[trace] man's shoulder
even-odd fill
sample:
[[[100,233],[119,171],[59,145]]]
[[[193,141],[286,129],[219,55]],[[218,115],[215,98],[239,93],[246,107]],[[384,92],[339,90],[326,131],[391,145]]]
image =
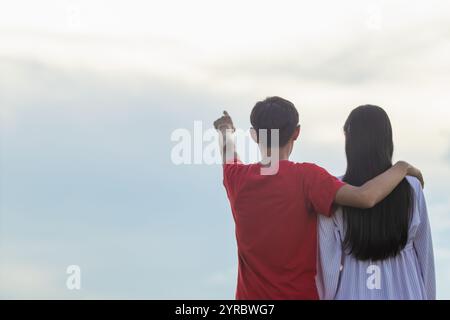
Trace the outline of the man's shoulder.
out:
[[[239,160],[235,160],[233,161],[229,161],[223,164],[223,167],[226,168],[239,168],[237,169],[249,168],[257,165],[257,163],[252,163],[248,164],[244,163]]]
[[[243,175],[252,170],[257,164],[254,163],[250,164],[245,164],[238,160],[239,161],[231,161],[223,164],[223,167],[224,175],[229,176],[238,176]]]
[[[298,169],[307,173],[309,172],[326,171],[324,168],[314,163],[306,162],[296,162],[295,165]]]
[[[300,176],[303,180],[312,181],[312,182],[317,181],[323,182],[324,181],[342,181],[344,177],[337,177],[329,172],[328,170],[314,163],[304,162],[306,163],[297,163],[298,169]]]

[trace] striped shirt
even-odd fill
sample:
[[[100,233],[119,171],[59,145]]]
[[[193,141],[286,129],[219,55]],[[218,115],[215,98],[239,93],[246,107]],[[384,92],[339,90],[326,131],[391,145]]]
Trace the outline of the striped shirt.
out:
[[[421,185],[416,178],[407,177],[414,191],[414,209],[408,233],[408,242],[404,249],[395,257],[375,262],[358,260],[343,250],[343,241],[345,237],[343,215],[342,210],[338,209],[333,217],[329,218],[318,214],[318,265],[316,283],[320,298],[326,300],[432,300],[436,298],[436,291],[434,261],[431,232],[428,216],[426,203]]]

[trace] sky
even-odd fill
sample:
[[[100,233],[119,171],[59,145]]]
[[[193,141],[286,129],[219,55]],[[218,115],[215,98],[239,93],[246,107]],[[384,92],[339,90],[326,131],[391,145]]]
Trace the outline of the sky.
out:
[[[129,299],[233,299],[235,290],[237,261],[233,222],[224,189],[219,165],[175,165],[171,160],[171,134],[178,129],[194,130],[194,121],[202,121],[205,130],[226,108],[239,128],[249,129],[249,112],[255,102],[268,96],[280,95],[294,102],[300,113],[302,133],[291,160],[318,163],[337,176],[345,171],[343,124],[350,111],[359,105],[368,103],[382,106],[390,115],[395,135],[395,160],[407,160],[423,170],[426,180],[426,195],[433,235],[439,299],[450,299],[450,201],[447,183],[450,179],[450,89],[450,3],[444,0],[418,1],[235,1],[60,1],[0,1],[0,298]],[[66,268],[77,264],[81,269],[81,290],[68,290]]]

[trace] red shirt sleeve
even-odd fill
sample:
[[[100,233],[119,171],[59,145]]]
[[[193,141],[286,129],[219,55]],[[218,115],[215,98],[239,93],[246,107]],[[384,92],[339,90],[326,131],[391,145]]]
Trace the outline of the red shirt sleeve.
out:
[[[234,199],[238,183],[242,174],[242,169],[245,165],[238,159],[235,159],[223,164],[223,183],[225,188],[227,192],[228,197],[230,200]]]
[[[305,184],[305,190],[307,194],[307,198],[309,201],[311,206],[315,212],[326,216],[330,216],[334,214],[335,209],[333,204],[337,193],[340,188],[346,184],[329,173],[325,169],[313,164],[307,164],[304,174],[306,179]]]

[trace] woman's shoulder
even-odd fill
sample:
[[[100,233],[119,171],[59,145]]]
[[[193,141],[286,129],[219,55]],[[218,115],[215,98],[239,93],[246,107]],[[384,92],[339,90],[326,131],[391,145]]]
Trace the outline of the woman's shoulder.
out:
[[[421,185],[419,180],[415,177],[410,176],[406,176],[407,181],[412,185],[415,186],[419,186]]]
[[[406,178],[410,185],[413,191],[413,201],[414,205],[413,208],[413,212],[410,223],[409,234],[409,240],[414,240],[419,225],[423,223],[423,219],[427,219],[426,215],[427,213],[424,206],[425,204],[424,195],[422,186],[420,182],[416,177],[408,177]]]
[[[409,176],[405,177],[411,186],[414,192],[414,195],[416,199],[420,197],[423,193],[423,191],[422,186],[420,182],[417,178]]]

